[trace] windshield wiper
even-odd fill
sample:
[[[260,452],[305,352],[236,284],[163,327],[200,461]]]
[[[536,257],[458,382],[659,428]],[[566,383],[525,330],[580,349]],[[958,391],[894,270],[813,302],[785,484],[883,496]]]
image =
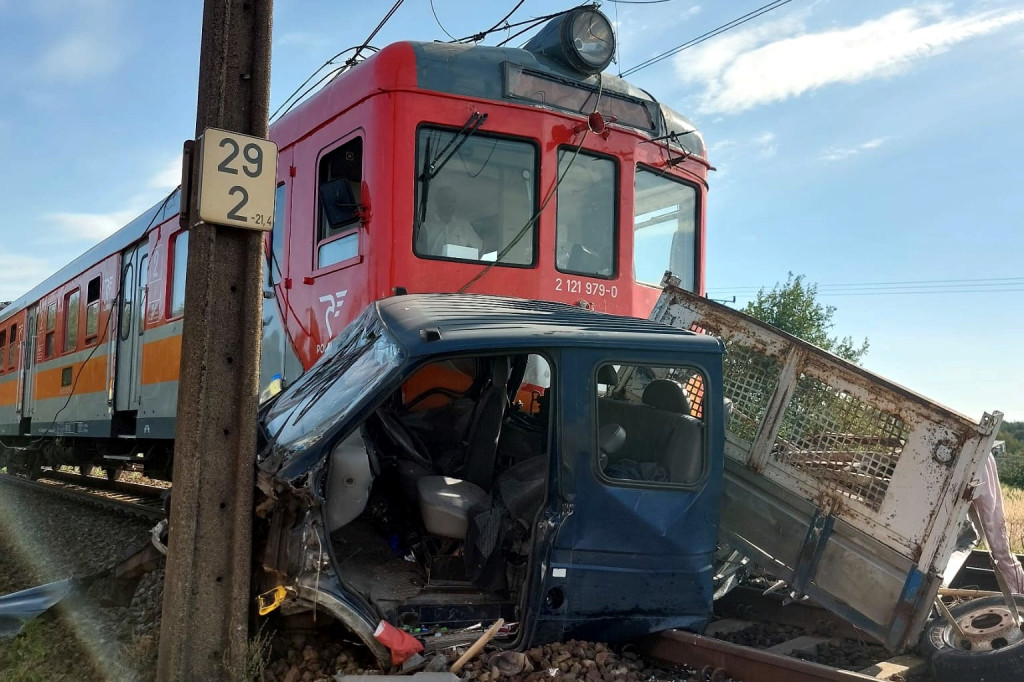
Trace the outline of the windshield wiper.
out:
[[[431,159],[430,150],[430,141],[428,137],[424,157],[424,165],[418,179],[421,183],[420,204],[418,214],[420,223],[426,219],[427,200],[430,182],[458,152],[467,140],[481,127],[488,117],[487,113],[473,112],[460,131],[454,135],[445,147],[435,156]]]

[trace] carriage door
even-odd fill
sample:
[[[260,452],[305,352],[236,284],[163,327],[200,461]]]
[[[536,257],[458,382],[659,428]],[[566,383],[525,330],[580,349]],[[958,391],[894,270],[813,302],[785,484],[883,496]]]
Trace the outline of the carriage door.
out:
[[[126,250],[123,255],[120,288],[117,365],[115,396],[115,411],[137,410],[140,404],[141,390],[141,378],[140,373],[142,348],[143,320],[147,280],[148,246],[145,241]]]
[[[18,416],[22,419],[30,418],[33,412],[33,400],[34,368],[37,332],[36,324],[37,316],[37,309],[33,307],[28,310],[26,325],[23,334],[24,344],[22,350],[23,354],[22,363],[21,392],[19,396]]]

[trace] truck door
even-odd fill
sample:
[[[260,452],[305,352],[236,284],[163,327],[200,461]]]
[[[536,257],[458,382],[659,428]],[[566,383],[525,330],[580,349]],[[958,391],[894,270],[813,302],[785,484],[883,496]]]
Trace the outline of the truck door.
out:
[[[564,447],[558,478],[565,517],[556,533],[543,580],[540,627],[552,628],[544,636],[628,638],[672,627],[700,630],[712,614],[712,559],[716,546],[721,474],[720,446],[710,437],[722,411],[700,412],[686,395],[686,383],[697,376],[702,387],[720,381],[720,355],[678,360],[679,365],[654,367],[625,355],[615,358],[592,355],[579,364],[562,362],[559,429]],[[628,374],[635,375],[629,387],[623,383]]]
[[[34,305],[28,310],[25,327],[23,334],[22,358],[21,387],[18,397],[18,416],[22,419],[31,418],[33,411],[33,392],[37,329],[36,325],[37,317],[37,309]]]
[[[115,410],[120,411],[138,410],[141,397],[141,365],[143,320],[148,272],[148,244],[144,241],[125,249],[122,259],[119,304],[117,366],[115,385]]]

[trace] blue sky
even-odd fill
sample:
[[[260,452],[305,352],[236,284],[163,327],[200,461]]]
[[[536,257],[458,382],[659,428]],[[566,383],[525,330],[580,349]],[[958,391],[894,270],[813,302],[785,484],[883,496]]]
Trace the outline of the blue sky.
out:
[[[865,366],[977,419],[984,410],[1002,409],[1009,419],[1024,421],[1024,169],[1024,3],[995,0],[948,2],[794,0],[781,8],[631,76],[631,80],[695,121],[705,134],[713,164],[708,221],[708,285],[712,296],[746,302],[758,286],[770,286],[791,271],[820,284],[822,301],[837,306],[835,333],[871,339]],[[193,134],[202,2],[155,3],[126,0],[0,0],[0,182],[4,220],[0,221],[0,300],[14,298],[163,196],[178,183],[181,142]],[[391,4],[331,0],[276,0],[272,109],[328,57],[363,40]],[[625,69],[763,5],[768,0],[673,0],[655,4],[603,4],[602,9],[619,25],[619,61],[611,70]],[[460,38],[493,24],[514,4],[435,0],[436,13],[448,32]],[[375,40],[378,46],[402,39],[446,39],[426,0],[407,0]],[[566,9],[572,2],[526,0],[512,20]]]

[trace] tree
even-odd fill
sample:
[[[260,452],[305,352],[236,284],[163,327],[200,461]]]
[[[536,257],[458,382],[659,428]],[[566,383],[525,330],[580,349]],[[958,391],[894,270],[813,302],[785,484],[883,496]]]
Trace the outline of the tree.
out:
[[[795,275],[789,271],[785,283],[778,283],[769,291],[760,288],[755,299],[747,304],[743,311],[748,314],[851,362],[859,362],[868,351],[869,343],[866,337],[858,348],[850,336],[839,338],[828,335],[834,326],[832,319],[837,307],[829,305],[824,306],[817,302],[817,284],[806,283],[804,275]]]

